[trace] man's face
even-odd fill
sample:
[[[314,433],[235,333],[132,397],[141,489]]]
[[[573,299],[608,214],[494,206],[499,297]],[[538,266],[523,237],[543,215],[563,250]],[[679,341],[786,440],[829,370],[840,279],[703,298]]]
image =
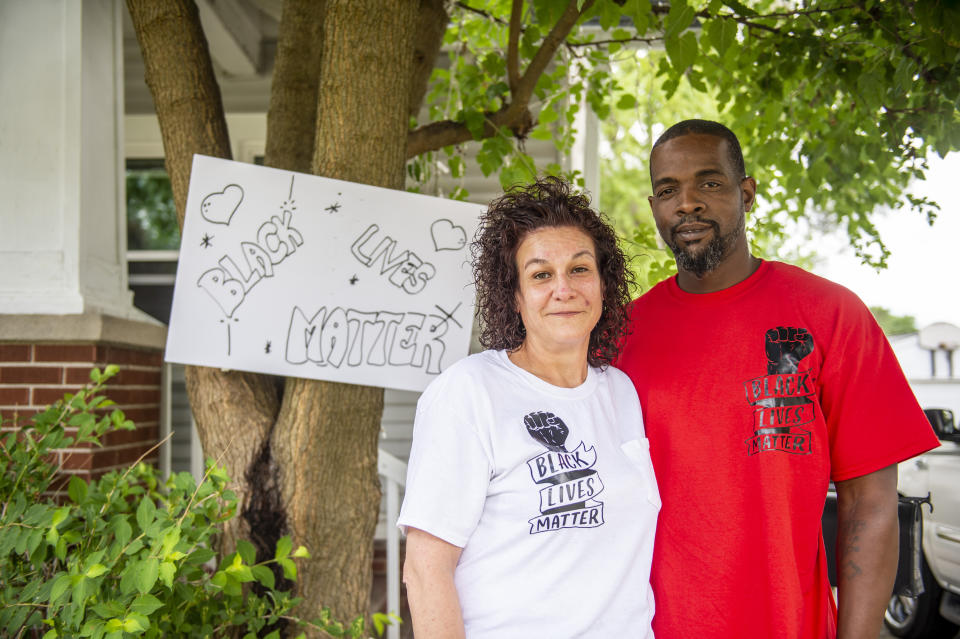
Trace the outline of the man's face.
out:
[[[673,139],[656,148],[651,155],[651,171],[653,194],[648,198],[659,233],[676,257],[678,269],[692,273],[699,278],[717,268],[739,248],[746,250],[744,213],[752,206],[756,188],[754,179],[739,176],[728,154],[727,141],[720,137],[702,134],[687,134]]]

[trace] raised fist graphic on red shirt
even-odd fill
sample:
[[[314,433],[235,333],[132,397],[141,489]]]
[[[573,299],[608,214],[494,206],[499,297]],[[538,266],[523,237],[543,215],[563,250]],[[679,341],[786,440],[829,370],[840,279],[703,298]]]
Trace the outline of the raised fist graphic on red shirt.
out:
[[[785,327],[779,327],[768,330],[765,335],[765,350],[768,362],[767,369],[768,374],[787,374],[799,372],[799,362],[813,351],[814,343],[812,335],[805,328]]]

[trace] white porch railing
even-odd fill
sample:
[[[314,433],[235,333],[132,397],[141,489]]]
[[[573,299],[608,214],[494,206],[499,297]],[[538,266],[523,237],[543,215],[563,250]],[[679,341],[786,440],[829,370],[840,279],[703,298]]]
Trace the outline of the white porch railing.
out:
[[[378,452],[378,470],[386,497],[386,512],[385,531],[387,551],[387,572],[386,583],[388,612],[400,613],[400,565],[399,548],[400,530],[395,526],[399,513],[399,501],[400,489],[405,483],[407,464],[381,448]],[[399,639],[400,631],[398,624],[391,624],[387,628],[386,639]]]

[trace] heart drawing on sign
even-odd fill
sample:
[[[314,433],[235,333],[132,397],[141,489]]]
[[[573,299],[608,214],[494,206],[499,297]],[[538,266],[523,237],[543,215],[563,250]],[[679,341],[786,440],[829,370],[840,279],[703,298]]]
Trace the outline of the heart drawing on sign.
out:
[[[447,250],[458,250],[462,248],[466,245],[466,233],[463,227],[455,225],[449,219],[438,219],[431,226],[431,234],[436,251]]]
[[[242,188],[235,184],[230,184],[221,191],[209,194],[201,202],[201,215],[208,221],[212,223],[228,225],[230,220],[242,201],[244,193]]]

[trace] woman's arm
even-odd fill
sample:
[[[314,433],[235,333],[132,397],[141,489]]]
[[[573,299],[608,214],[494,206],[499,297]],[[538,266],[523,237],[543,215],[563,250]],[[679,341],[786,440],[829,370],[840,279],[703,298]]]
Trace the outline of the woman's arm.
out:
[[[466,636],[458,597],[454,582],[454,572],[462,549],[419,529],[408,527],[406,541],[406,555],[403,570],[403,580],[406,586],[414,633],[417,639],[461,639]]]

